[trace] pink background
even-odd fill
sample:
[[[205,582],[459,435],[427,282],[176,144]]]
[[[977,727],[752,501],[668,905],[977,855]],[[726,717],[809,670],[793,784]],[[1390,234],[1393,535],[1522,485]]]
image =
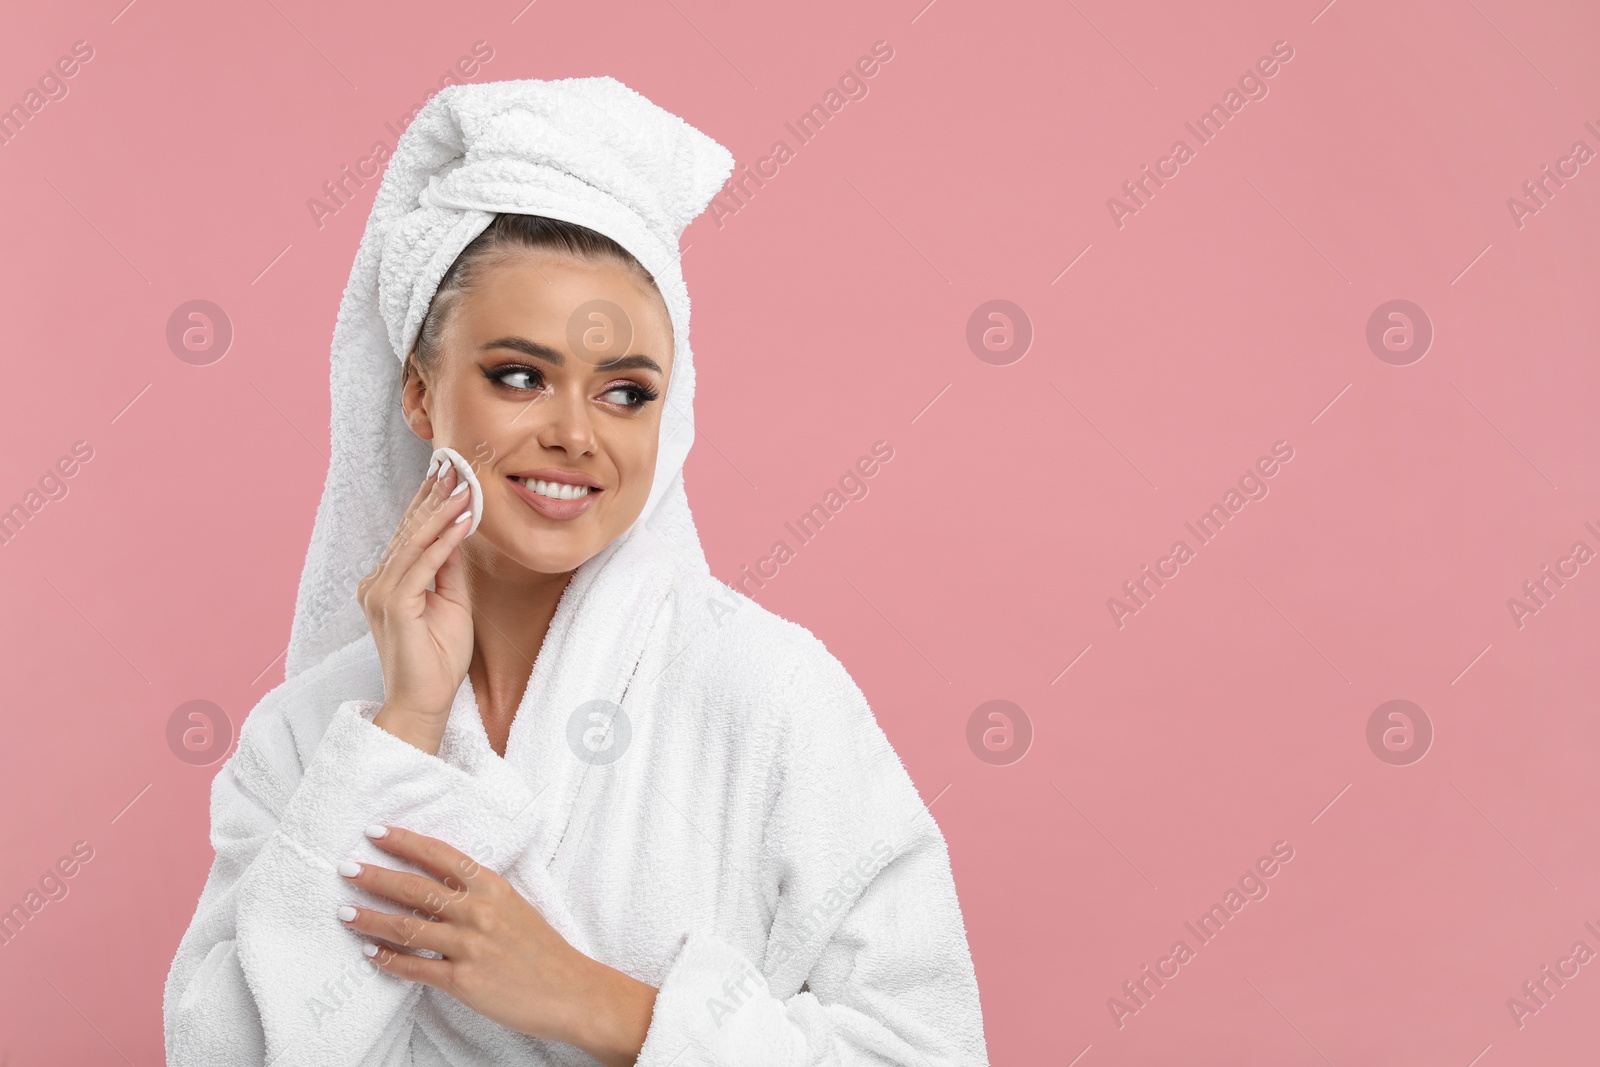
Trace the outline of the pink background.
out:
[[[600,6],[567,2],[368,5],[361,15],[301,0],[239,5],[114,1],[13,10],[0,41],[0,107],[16,103],[80,39],[94,55],[0,152],[7,412],[0,508],[18,503],[78,440],[94,455],[0,553],[7,744],[0,746],[0,907],[10,908],[79,840],[94,856],[0,953],[0,1064],[161,1062],[161,986],[208,869],[208,767],[182,763],[166,742],[167,720],[184,701],[213,700],[237,724],[279,679],[301,564],[327,465],[328,339],[377,180],[318,228],[307,202],[394,132],[478,40],[494,50],[472,80],[612,74],[756,163],[782,137],[795,156],[719,225],[708,213],[685,235],[702,390],[687,485],[714,572],[732,582],[786,538],[797,555],[753,595],[818,634],[857,678],[949,839],[995,1064],[1573,1064],[1592,1061],[1600,1034],[1600,962],[1591,962],[1519,1027],[1506,1002],[1600,927],[1598,562],[1590,562],[1519,628],[1506,602],[1580,540],[1600,551],[1594,303],[1600,162],[1590,162],[1519,226],[1506,202],[1580,141],[1600,151],[1599,15],[1591,4],[1480,0],[1182,3],[740,5],[702,0]],[[1267,487],[1119,629],[1106,602],[1156,560],[1278,440],[1294,450]],[[167,347],[168,316],[194,298],[220,304],[235,332],[224,358],[195,367]],[[1392,366],[1367,346],[1367,318],[1393,298],[1420,305],[1436,333],[1423,359]],[[1435,734],[1421,761],[1394,766],[1367,745],[1367,719],[1391,698],[1420,705]],[[995,698],[1018,704],[1034,731],[1024,759],[994,766],[967,743],[974,709]],[[895,454],[813,542],[798,547],[786,529],[881,439]],[[1020,305],[1035,333],[1026,355],[982,361],[966,342],[969,316],[994,298]],[[1184,930],[1280,840],[1294,854],[1209,945]],[[1207,145],[1185,130],[1280,40],[1294,55]],[[894,53],[809,144],[786,129],[880,41]],[[1106,203],[1182,137],[1195,155],[1119,228]],[[1182,937],[1196,955],[1119,1027],[1107,1002]]]

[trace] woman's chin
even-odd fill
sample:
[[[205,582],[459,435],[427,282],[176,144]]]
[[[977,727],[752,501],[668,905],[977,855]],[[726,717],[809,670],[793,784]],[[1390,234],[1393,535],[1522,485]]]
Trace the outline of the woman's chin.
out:
[[[523,528],[513,532],[510,537],[496,536],[501,532],[479,529],[478,536],[489,534],[486,538],[506,561],[528,571],[553,575],[570,573],[602,550],[606,545],[598,541],[592,530],[553,532]]]

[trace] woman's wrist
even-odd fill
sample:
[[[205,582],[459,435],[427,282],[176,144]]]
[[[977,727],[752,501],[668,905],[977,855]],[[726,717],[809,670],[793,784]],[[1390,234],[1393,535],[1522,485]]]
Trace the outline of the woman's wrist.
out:
[[[437,755],[443,736],[443,722],[435,725],[418,716],[384,704],[373,718],[372,723],[430,755]]]
[[[604,964],[586,957],[588,974],[574,1007],[573,1032],[566,1042],[580,1048],[608,1067],[633,1067],[641,1050],[652,1019],[658,989]]]

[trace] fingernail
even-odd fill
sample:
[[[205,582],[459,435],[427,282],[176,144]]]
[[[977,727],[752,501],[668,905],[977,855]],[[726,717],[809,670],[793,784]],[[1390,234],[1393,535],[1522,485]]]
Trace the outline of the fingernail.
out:
[[[452,498],[469,489],[469,483],[463,480],[464,481],[459,482],[449,495]]]
[[[470,509],[463,512],[457,519],[453,521],[453,525],[461,523],[461,522],[470,518],[472,514]]]
[[[375,957],[379,950],[379,946],[372,944],[363,945],[363,953],[369,957]]]
[[[365,832],[368,837],[376,839],[386,836],[388,832],[388,827],[380,824],[372,824],[366,827]]]
[[[339,875],[346,877],[353,877],[359,875],[361,871],[361,864],[354,861],[347,860],[341,862],[337,868]]]
[[[339,908],[337,913],[338,917],[341,921],[348,922],[354,921],[358,914],[355,908],[347,905]]]

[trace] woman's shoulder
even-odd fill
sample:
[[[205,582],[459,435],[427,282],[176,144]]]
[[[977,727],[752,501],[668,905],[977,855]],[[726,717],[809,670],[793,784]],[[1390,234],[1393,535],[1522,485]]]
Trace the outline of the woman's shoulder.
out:
[[[879,722],[865,694],[841,660],[806,626],[777,614],[711,576],[686,590],[685,600],[699,600],[699,617],[681,604],[677,629],[697,638],[698,653],[684,675],[711,689],[695,707],[728,709],[730,735],[763,722],[772,729],[755,731],[773,742],[770,758],[771,788],[789,797],[784,824],[773,828],[779,837],[791,832],[799,837],[776,848],[807,847],[802,840],[819,821],[840,820],[836,838],[841,842],[892,826],[891,842],[898,849],[914,838],[939,833],[906,767]]]
[[[662,654],[672,662],[661,674],[662,684],[677,694],[692,693],[701,708],[723,707],[746,723],[758,716],[784,724],[796,716],[821,727],[831,724],[877,732],[877,722],[862,691],[843,663],[814,631],[769,609],[706,572],[678,589],[670,636]]]
[[[843,665],[819,637],[801,623],[785,618],[707,572],[700,572],[676,589],[670,646],[675,650],[669,654],[683,659],[684,675],[694,675],[706,683],[747,686],[755,691],[779,695],[792,692],[796,686],[854,684]]]

